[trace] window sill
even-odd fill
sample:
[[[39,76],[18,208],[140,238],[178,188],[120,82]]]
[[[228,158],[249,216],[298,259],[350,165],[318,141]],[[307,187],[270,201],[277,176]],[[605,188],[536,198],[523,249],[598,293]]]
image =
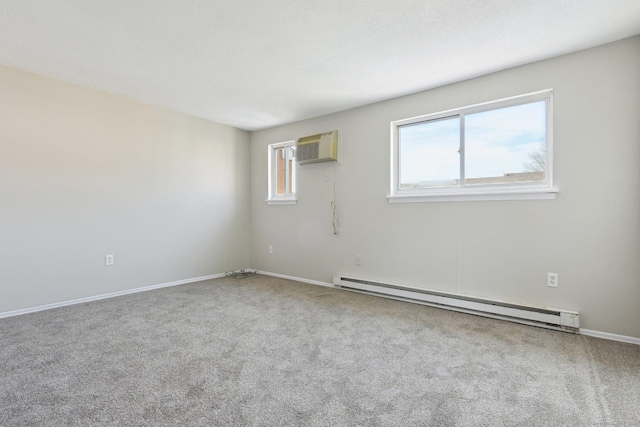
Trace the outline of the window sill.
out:
[[[556,188],[547,188],[539,189],[523,189],[507,191],[440,192],[429,194],[399,194],[387,196],[388,203],[409,203],[432,202],[450,202],[473,201],[502,201],[525,200],[554,200],[558,191]]]
[[[265,202],[269,205],[292,205],[297,203],[297,199],[269,199]]]

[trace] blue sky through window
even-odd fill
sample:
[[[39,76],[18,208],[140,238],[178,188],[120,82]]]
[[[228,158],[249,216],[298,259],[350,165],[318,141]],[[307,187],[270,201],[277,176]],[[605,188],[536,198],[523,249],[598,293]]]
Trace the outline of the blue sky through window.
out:
[[[465,149],[466,153],[465,162],[465,172],[466,178],[479,178],[503,176],[508,173],[514,173],[533,172],[528,169],[532,154],[536,152],[544,154],[546,134],[545,100],[526,104],[466,115],[465,120]]]
[[[460,130],[459,117],[448,118],[404,126],[400,128],[400,181],[401,185],[421,184],[432,183],[436,185],[459,179],[460,171],[460,160],[458,151],[460,144]]]
[[[537,152],[544,160],[546,143],[546,101],[538,101],[529,103],[465,115],[465,174],[467,179],[501,177],[508,174],[532,172],[532,158]],[[454,180],[460,179],[460,120],[458,115],[453,117],[407,125],[400,127],[400,184],[404,187],[421,186],[442,186],[455,185]]]

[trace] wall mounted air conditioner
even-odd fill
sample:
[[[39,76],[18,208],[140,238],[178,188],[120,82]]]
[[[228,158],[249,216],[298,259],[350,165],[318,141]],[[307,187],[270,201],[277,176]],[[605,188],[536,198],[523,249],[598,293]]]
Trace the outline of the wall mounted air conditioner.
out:
[[[322,162],[337,161],[338,153],[338,131],[329,132],[300,138],[296,145],[296,157],[298,164],[302,165]]]

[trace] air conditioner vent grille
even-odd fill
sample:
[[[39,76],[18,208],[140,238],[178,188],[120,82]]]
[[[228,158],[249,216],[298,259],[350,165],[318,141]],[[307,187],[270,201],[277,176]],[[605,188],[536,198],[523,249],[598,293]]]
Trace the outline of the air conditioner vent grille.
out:
[[[311,163],[327,162],[332,161],[337,161],[338,157],[338,131],[333,131],[320,134],[303,137],[299,139],[296,145],[296,157],[298,164],[303,165]]]
[[[299,144],[297,148],[297,156],[298,162],[313,160],[317,160],[319,156],[319,142],[315,142],[313,143]]]

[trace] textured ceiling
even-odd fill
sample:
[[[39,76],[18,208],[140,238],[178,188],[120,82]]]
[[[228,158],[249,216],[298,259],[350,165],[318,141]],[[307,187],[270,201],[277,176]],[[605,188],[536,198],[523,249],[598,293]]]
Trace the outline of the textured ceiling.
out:
[[[138,99],[143,101],[251,131],[351,108],[629,37],[640,33],[640,0],[263,0],[185,0],[56,0],[46,1],[0,0],[0,63]]]

